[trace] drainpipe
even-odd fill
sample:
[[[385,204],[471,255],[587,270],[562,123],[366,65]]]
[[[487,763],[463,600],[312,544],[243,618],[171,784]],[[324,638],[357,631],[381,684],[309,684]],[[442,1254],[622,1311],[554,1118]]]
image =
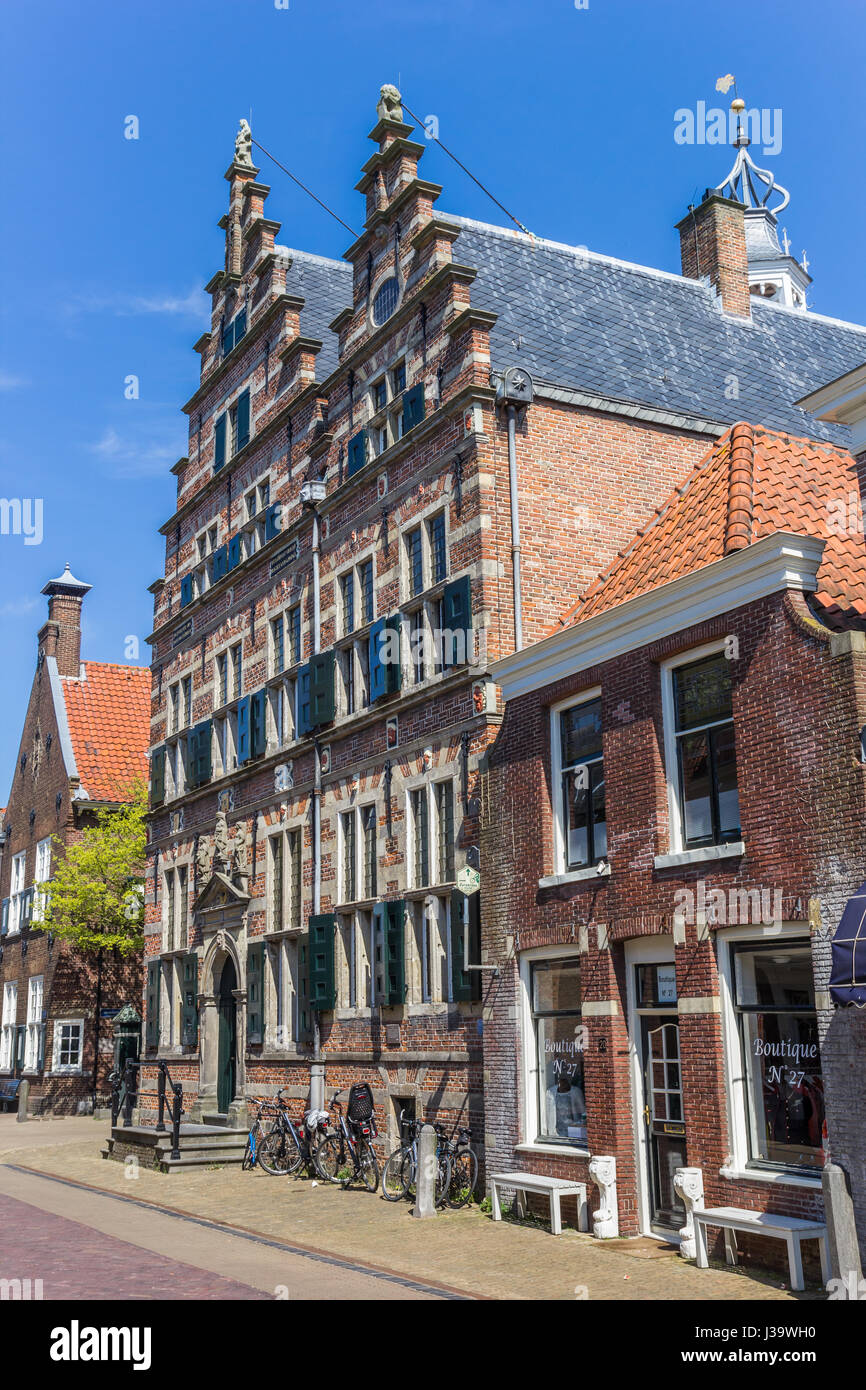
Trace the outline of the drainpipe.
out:
[[[320,560],[321,555],[320,518],[317,504],[325,498],[325,483],[316,481],[303,483],[300,495],[301,504],[312,513],[312,566],[313,588],[312,652],[316,656],[321,649]],[[313,834],[313,915],[321,912],[321,749],[318,737],[314,737]],[[313,1011],[313,1054],[310,1077],[310,1108],[323,1109],[325,1092],[325,1068],[321,1051],[321,1035],[318,1011]]]
[[[518,411],[526,409],[533,401],[533,384],[528,372],[521,368],[510,367],[496,380],[496,402],[506,410],[508,447],[511,539],[514,617],[514,635],[515,651],[521,651],[523,646],[521,572],[521,550],[516,451],[516,426]]]

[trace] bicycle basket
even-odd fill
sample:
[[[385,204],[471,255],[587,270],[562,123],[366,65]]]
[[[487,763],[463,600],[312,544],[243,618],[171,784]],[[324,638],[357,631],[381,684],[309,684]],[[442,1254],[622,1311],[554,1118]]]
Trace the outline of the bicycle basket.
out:
[[[373,1116],[374,1106],[372,1091],[369,1083],[355,1083],[350,1088],[348,1102],[348,1118],[354,1122],[369,1120]]]

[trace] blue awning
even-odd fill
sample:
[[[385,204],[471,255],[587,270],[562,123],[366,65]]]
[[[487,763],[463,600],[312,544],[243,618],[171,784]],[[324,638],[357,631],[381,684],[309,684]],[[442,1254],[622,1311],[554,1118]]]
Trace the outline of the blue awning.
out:
[[[866,1007],[866,883],[864,883],[847,903],[833,938],[830,984],[831,998],[835,1004]]]

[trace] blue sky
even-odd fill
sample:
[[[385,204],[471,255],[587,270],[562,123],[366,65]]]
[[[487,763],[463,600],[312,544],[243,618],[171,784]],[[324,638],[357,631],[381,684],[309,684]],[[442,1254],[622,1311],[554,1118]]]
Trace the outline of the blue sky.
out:
[[[866,323],[862,251],[866,196],[862,167],[866,27],[861,0],[704,6],[685,0],[593,0],[582,10],[571,0],[434,0],[409,6],[405,0],[290,0],[286,10],[269,0],[153,0],[135,4],[88,0],[3,6],[0,83],[6,189],[0,305],[0,496],[43,499],[43,542],[27,546],[22,536],[0,535],[0,805],[8,791],[46,606],[39,589],[66,563],[93,587],[84,607],[84,655],[97,660],[126,661],[129,637],[138,638],[140,664],[149,661],[150,582],[162,572],[161,522],[174,510],[172,463],[187,449],[186,419],[179,409],[198,383],[193,344],[209,323],[204,285],[221,264],[227,169],[239,118],[251,115],[254,134],[352,226],[361,228],[363,200],[355,191],[382,82],[397,82],[419,117],[437,116],[441,138],[534,233],[660,268],[679,269],[675,223],[700,193],[726,175],[733,153],[721,146],[676,144],[674,113],[681,108],[727,106],[715,79],[732,72],[748,105],[782,111],[782,150],[763,158],[793,195],[783,220],[797,255],[808,252],[817,312]],[[262,179],[272,186],[268,215],[283,221],[279,242],[339,257],[351,237],[262,157]],[[502,215],[436,146],[429,143],[422,173],[445,186],[439,208],[496,222]],[[141,381],[138,400],[124,399],[124,380],[133,373]],[[140,139],[124,139],[124,121],[139,119]]]

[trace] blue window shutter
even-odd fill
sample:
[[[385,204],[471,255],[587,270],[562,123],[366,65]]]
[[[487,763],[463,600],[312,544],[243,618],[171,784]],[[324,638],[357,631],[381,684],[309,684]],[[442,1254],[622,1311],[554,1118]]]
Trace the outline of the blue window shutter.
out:
[[[405,900],[388,900],[384,905],[385,998],[384,1002],[390,1005],[405,1003]]]
[[[245,335],[247,330],[247,313],[245,308],[235,317],[233,325],[234,333],[234,347],[238,344]]]
[[[268,508],[266,513],[265,534],[266,541],[273,539],[281,530],[281,503],[273,503]]]
[[[212,724],[209,719],[198,724],[193,732],[195,737],[194,770],[195,782],[197,786],[203,785],[211,779],[211,760]]]
[[[182,973],[181,1044],[195,1047],[198,1040],[198,957],[194,951],[184,956],[182,962]]]
[[[334,940],[336,919],[333,913],[311,915],[309,922],[309,993],[311,1007],[318,1011],[326,1011],[335,1008]]]
[[[386,693],[386,668],[381,659],[380,644],[386,625],[386,620],[382,618],[373,623],[368,636],[368,644],[370,691],[370,702],[372,703]]]
[[[234,323],[232,322],[224,328],[222,336],[222,350],[225,357],[232,349],[234,345]]]
[[[249,441],[250,435],[250,392],[248,388],[238,397],[236,405],[237,439],[237,451],[242,450]]]
[[[348,448],[347,468],[348,476],[351,476],[360,470],[367,462],[367,431],[363,428],[350,440]]]
[[[256,757],[265,752],[267,739],[266,726],[267,700],[266,690],[262,689],[250,697],[250,757]]]
[[[164,800],[165,782],[164,772],[165,768],[165,750],[164,746],[154,750],[151,756],[151,805],[158,805]]]
[[[226,416],[224,412],[216,419],[214,430],[214,471],[218,471],[225,465],[226,459]]]
[[[310,686],[310,672],[309,663],[298,670],[298,683],[297,706],[298,710],[297,729],[297,736],[302,737],[309,733],[311,729]]]
[[[386,687],[386,692],[390,694],[398,692],[402,684],[401,635],[401,620],[398,613],[386,619],[386,641],[385,650],[396,654],[396,658],[389,661],[385,667]]]
[[[262,1044],[264,1040],[264,1025],[263,1010],[264,942],[253,942],[248,945],[247,952],[247,1041],[252,1044]]]
[[[450,638],[443,637],[443,658],[446,666],[461,664],[473,657],[471,594],[471,583],[468,575],[463,575],[446,586],[443,592],[442,605],[442,617],[443,633],[452,633]],[[462,639],[457,635],[463,633]]]
[[[211,579],[213,583],[217,582],[227,574],[228,564],[227,562],[228,558],[227,546],[223,545],[215,550],[211,558]]]
[[[181,578],[180,603],[180,607],[183,608],[189,604],[192,600],[192,574],[187,574]]]
[[[335,714],[335,657],[333,649],[323,653],[319,653],[312,657],[309,664],[310,696],[310,722],[314,728],[333,721]]]
[[[250,699],[247,695],[239,701],[237,708],[237,761],[239,765],[248,761],[250,754]]]
[[[236,535],[230,538],[227,549],[227,568],[229,571],[236,567],[240,562],[241,558],[241,537]]]
[[[425,404],[423,383],[419,383],[403,394],[403,433],[406,434],[425,418]]]

